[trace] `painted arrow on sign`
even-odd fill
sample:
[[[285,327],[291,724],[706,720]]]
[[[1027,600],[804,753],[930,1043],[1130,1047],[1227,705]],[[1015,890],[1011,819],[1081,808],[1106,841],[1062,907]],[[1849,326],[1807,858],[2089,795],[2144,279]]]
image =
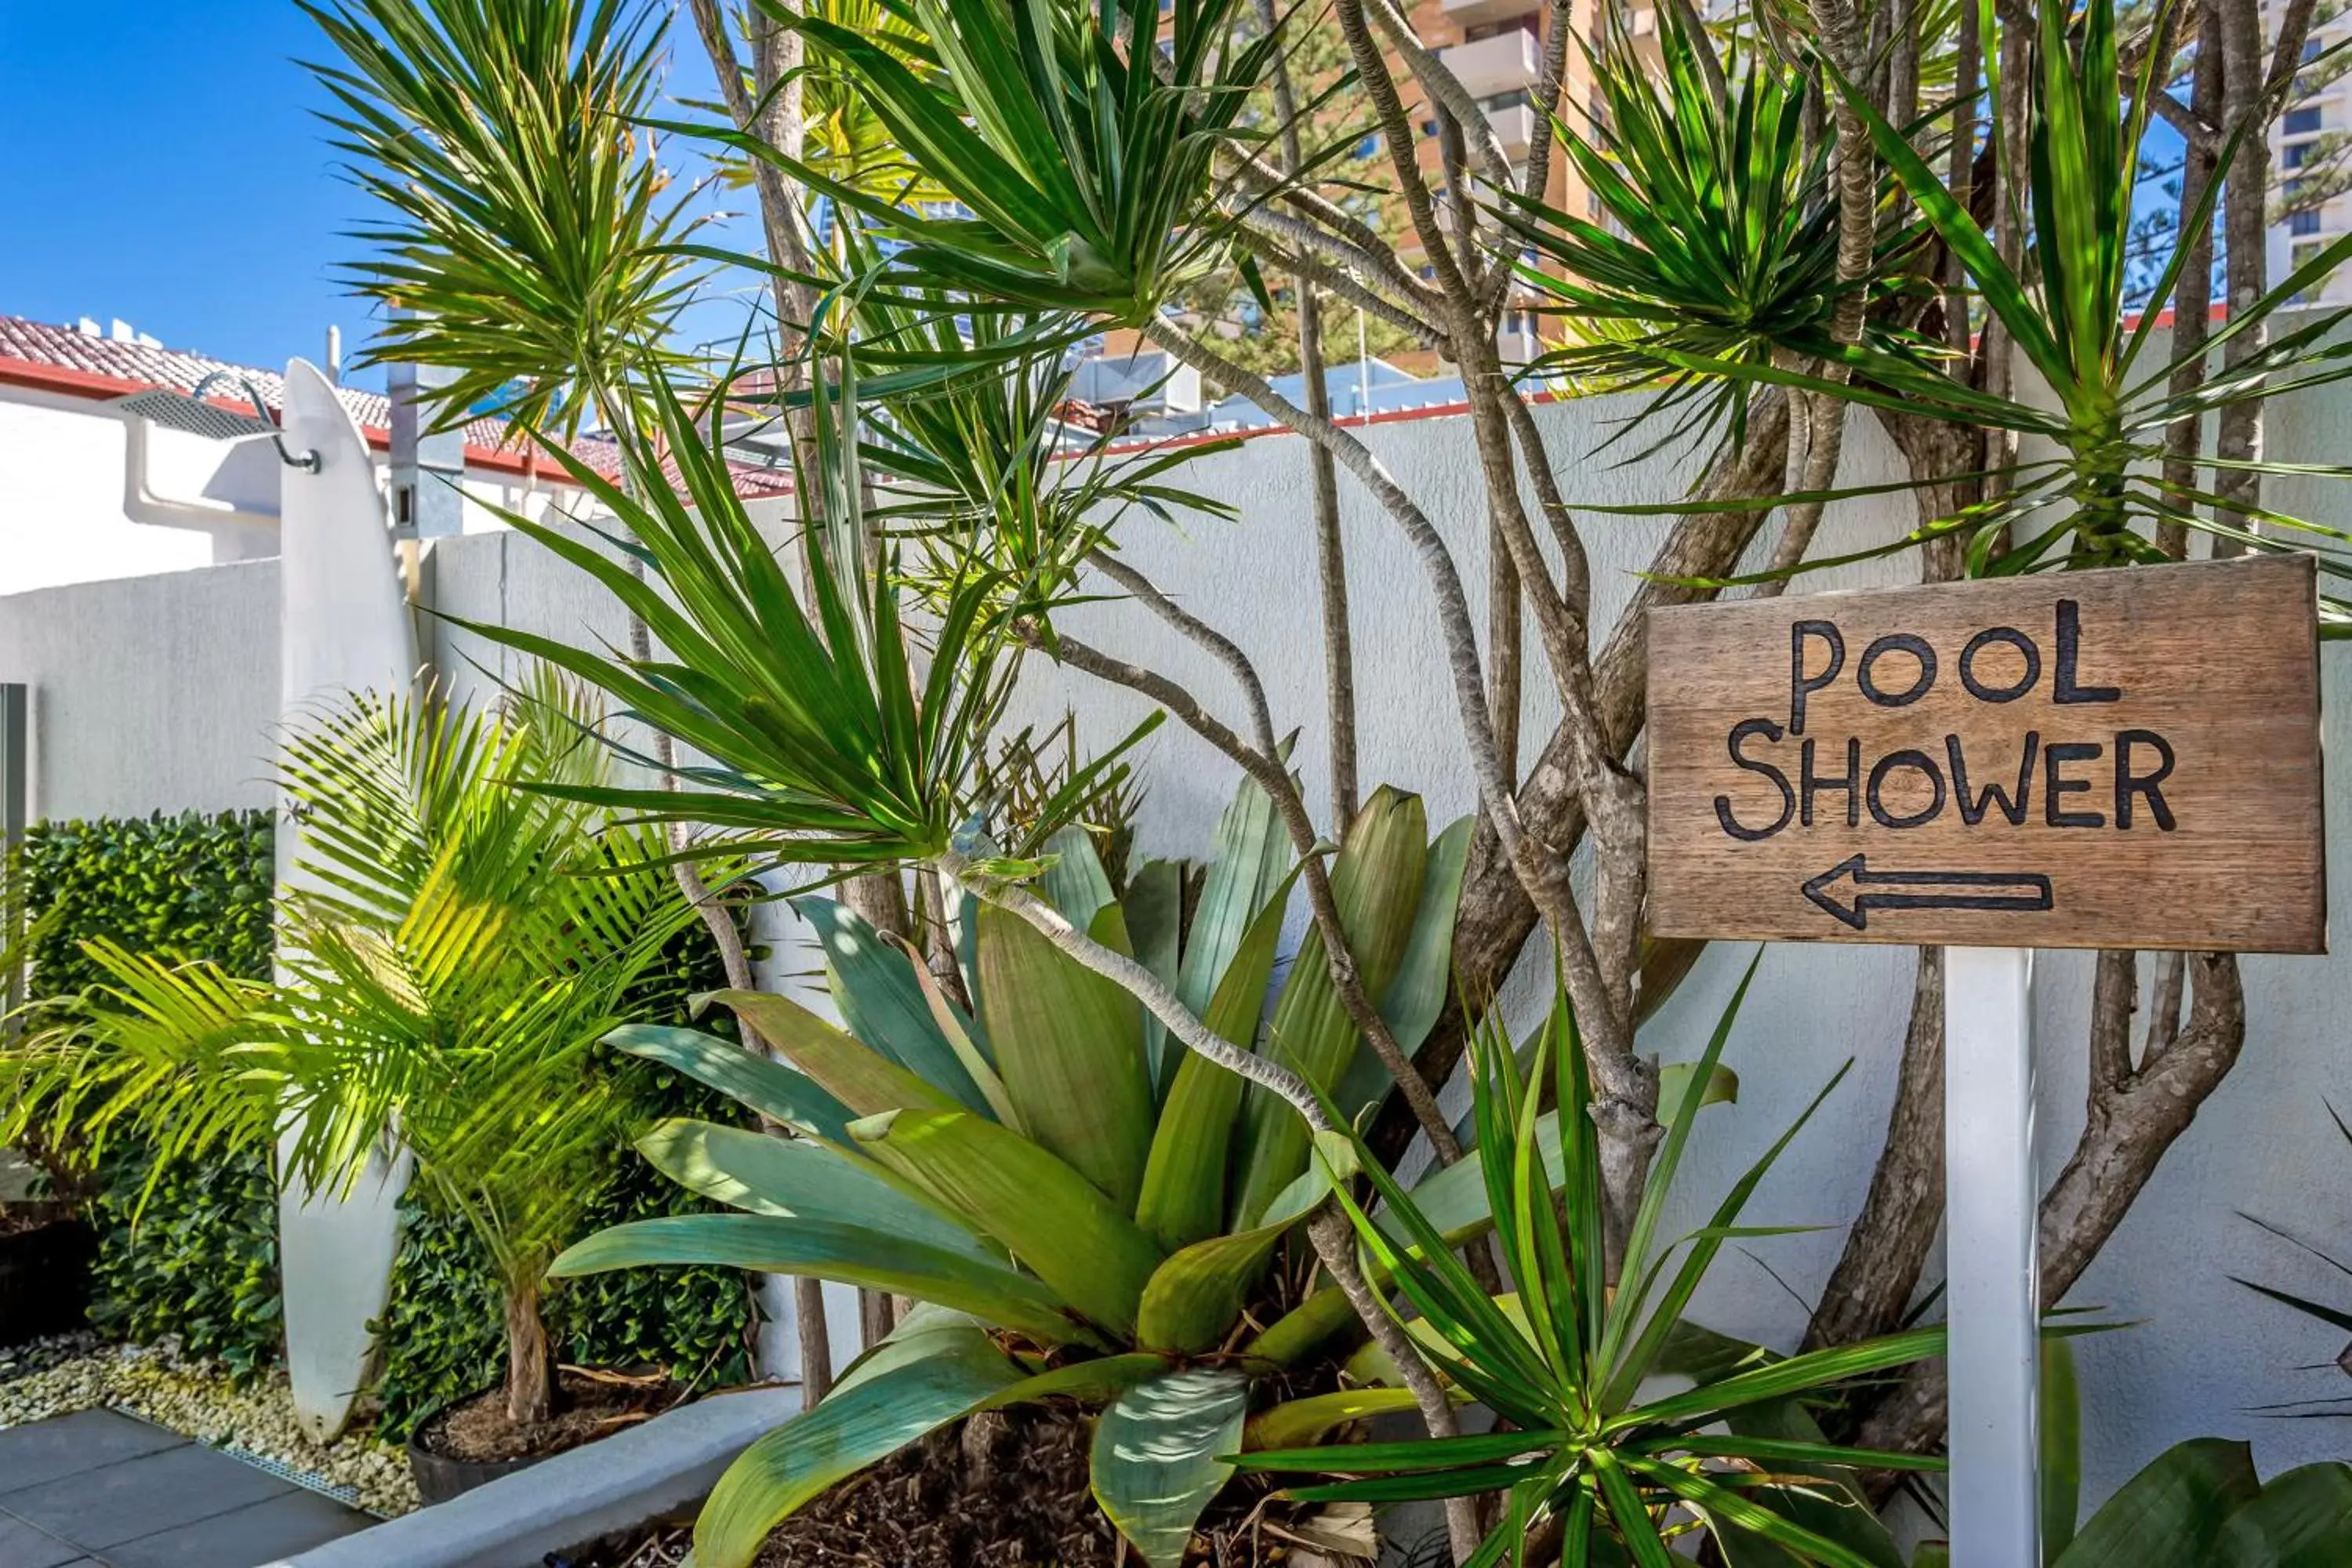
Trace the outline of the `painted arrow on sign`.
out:
[[[1804,896],[1828,914],[1854,930],[1865,931],[1871,910],[1948,910],[2046,911],[2053,907],[2052,881],[2047,875],[2033,873],[1928,870],[1871,871],[1864,854],[1856,854],[1801,884]],[[1838,896],[1843,882],[1853,884],[1843,902]]]

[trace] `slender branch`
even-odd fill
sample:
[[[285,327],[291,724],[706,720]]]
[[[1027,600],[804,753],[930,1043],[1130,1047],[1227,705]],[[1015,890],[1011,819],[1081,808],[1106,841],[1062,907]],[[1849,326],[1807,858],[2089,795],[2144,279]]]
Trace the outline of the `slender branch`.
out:
[[[1444,340],[1443,331],[1431,321],[1366,286],[1358,278],[1356,265],[1316,257],[1285,241],[1303,235],[1324,242],[1335,253],[1338,247],[1302,221],[1260,209],[1242,217],[1238,241],[1244,247],[1293,273],[1303,275],[1387,323],[1409,334],[1418,347],[1437,349]]]
[[[1542,198],[1549,188],[1554,116],[1560,113],[1569,40],[1574,26],[1572,0],[1551,0],[1548,7],[1543,59],[1538,77],[1539,111],[1534,118],[1533,137],[1520,174],[1519,192],[1530,200]]]
[[[951,849],[936,858],[938,868],[983,899],[1024,921],[1066,955],[1134,996],[1176,1039],[1205,1059],[1285,1100],[1317,1134],[1339,1131],[1306,1080],[1288,1067],[1235,1046],[1212,1032],[1156,974],[1137,961],[1087,937],[1052,907],[1019,885],[979,875],[970,859]],[[1433,1370],[1363,1276],[1349,1226],[1327,1205],[1309,1225],[1318,1258],[1374,1339],[1389,1352],[1433,1437],[1455,1436],[1459,1429],[1452,1405]],[[1471,1549],[1476,1545],[1475,1517],[1465,1509],[1449,1509],[1449,1524],[1458,1542],[1466,1525]]]
[[[1328,450],[1308,443],[1325,658],[1325,702],[1334,831],[1341,831],[1354,818],[1358,796],[1356,702],[1353,679],[1352,630],[1335,466]],[[1328,419],[1330,411],[1323,351],[1321,302],[1317,291],[1318,265],[1302,253],[1292,264],[1304,397],[1309,414]],[[1287,55],[1277,49],[1271,65],[1272,88],[1281,131],[1280,145],[1285,176],[1296,182],[1305,163]],[[1279,26],[1275,0],[1256,0],[1260,26],[1271,36]],[[1273,754],[1270,721],[1261,726],[1260,745]],[[1254,681],[1255,671],[1244,658],[1240,663]]]
[[[1398,58],[1433,100],[1459,125],[1467,153],[1493,190],[1505,193],[1514,188],[1514,174],[1483,108],[1435,51],[1428,48],[1390,0],[1367,0],[1370,17]]]
[[[1351,1020],[1392,1077],[1444,1164],[1459,1160],[1462,1151],[1427,1082],[1413,1066],[1368,994],[1332,891],[1328,870],[1295,783],[1270,744],[1271,726],[1266,724],[1260,747],[1251,747],[1176,682],[1160,673],[1106,653],[1064,633],[1056,635],[1049,647],[1042,633],[1029,632],[1030,645],[1093,677],[1139,693],[1162,705],[1177,720],[1242,767],[1272,801],[1298,857],[1333,985]],[[1220,634],[1192,622],[1208,638],[1224,642]],[[1246,684],[1256,684],[1253,670]]]
[[[1356,1259],[1357,1242],[1349,1221],[1328,1204],[1309,1221],[1307,1233],[1319,1258],[1381,1349],[1387,1353],[1412,1392],[1433,1437],[1458,1436],[1459,1429],[1451,1403],[1424,1358],[1366,1279]],[[1449,1498],[1445,1509],[1450,1545],[1455,1563],[1466,1563],[1477,1549],[1481,1534],[1473,1498]]]
[[[1381,141],[1388,152],[1397,184],[1412,227],[1435,278],[1438,293],[1451,312],[1458,314],[1461,303],[1474,297],[1470,281],[1462,274],[1433,208],[1430,192],[1414,158],[1412,129],[1380,44],[1363,13],[1364,0],[1336,0],[1335,12],[1358,74],[1359,82],[1370,101]]]

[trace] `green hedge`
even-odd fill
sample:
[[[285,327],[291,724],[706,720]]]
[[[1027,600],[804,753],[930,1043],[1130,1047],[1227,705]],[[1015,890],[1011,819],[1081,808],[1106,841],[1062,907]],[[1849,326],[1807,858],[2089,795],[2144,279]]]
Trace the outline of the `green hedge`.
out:
[[[27,831],[22,852],[28,916],[34,921],[30,994],[37,998],[74,994],[99,978],[79,944],[103,936],[137,951],[171,951],[211,960],[243,976],[267,976],[272,949],[273,821],[268,811],[43,824]],[[93,1325],[111,1336],[143,1342],[175,1333],[188,1350],[246,1375],[280,1359],[281,1338],[274,1186],[258,1152],[166,1173],[133,1225],[150,1163],[135,1150],[121,1150],[107,1164],[90,1211],[100,1239],[92,1310]]]
[[[34,995],[70,995],[97,979],[78,943],[104,935],[137,951],[169,951],[211,959],[243,975],[266,976],[270,963],[273,819],[268,812],[47,824],[28,831],[23,855],[28,914],[36,920]],[[174,1333],[188,1350],[247,1374],[282,1358],[274,1187],[260,1154],[165,1173],[133,1229],[131,1220],[149,1167],[132,1152],[111,1158],[90,1209],[100,1237],[93,1320],[103,1332],[142,1343]],[[502,1351],[502,1317],[495,1284],[469,1231],[413,1194],[383,1333],[385,1427],[399,1436],[432,1405],[495,1382]],[[753,1317],[740,1274],[695,1268],[602,1275],[557,1290],[549,1303],[566,1360],[607,1367],[654,1364],[703,1384],[744,1380]],[[640,1126],[671,1114],[730,1119],[733,1103],[645,1063],[615,1058],[604,1069],[620,1075]],[[618,1148],[596,1225],[693,1209],[698,1202]],[[719,984],[717,952],[698,926],[677,947],[643,999],[664,1014],[683,1019],[688,994]]]

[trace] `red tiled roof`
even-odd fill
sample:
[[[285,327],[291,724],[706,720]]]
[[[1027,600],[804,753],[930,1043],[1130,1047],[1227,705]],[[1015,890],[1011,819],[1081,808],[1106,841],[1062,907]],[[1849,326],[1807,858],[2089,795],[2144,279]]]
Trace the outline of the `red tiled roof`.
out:
[[[0,384],[31,384],[71,395],[105,398],[158,387],[190,394],[207,375],[225,371],[249,380],[273,413],[282,405],[283,379],[278,373],[131,339],[90,335],[76,328],[0,315]],[[536,444],[495,417],[477,417],[465,426],[467,462],[471,467],[517,473],[537,472],[560,482],[565,476]],[[338,395],[373,447],[389,447],[390,402],[383,395],[352,387],[338,387]],[[788,494],[790,478],[779,470],[736,464],[738,493],[751,497]],[[587,436],[570,442],[569,451],[604,474],[618,472],[614,443]],[[212,389],[207,399],[241,412],[250,408],[240,386]]]

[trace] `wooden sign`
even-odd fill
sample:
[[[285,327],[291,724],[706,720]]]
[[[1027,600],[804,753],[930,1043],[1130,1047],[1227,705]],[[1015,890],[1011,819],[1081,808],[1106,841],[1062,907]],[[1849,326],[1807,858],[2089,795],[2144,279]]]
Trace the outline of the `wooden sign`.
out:
[[[1649,922],[1659,935],[2002,946],[2326,952],[2326,921],[2315,561],[2305,554],[1664,608],[1648,618]]]

